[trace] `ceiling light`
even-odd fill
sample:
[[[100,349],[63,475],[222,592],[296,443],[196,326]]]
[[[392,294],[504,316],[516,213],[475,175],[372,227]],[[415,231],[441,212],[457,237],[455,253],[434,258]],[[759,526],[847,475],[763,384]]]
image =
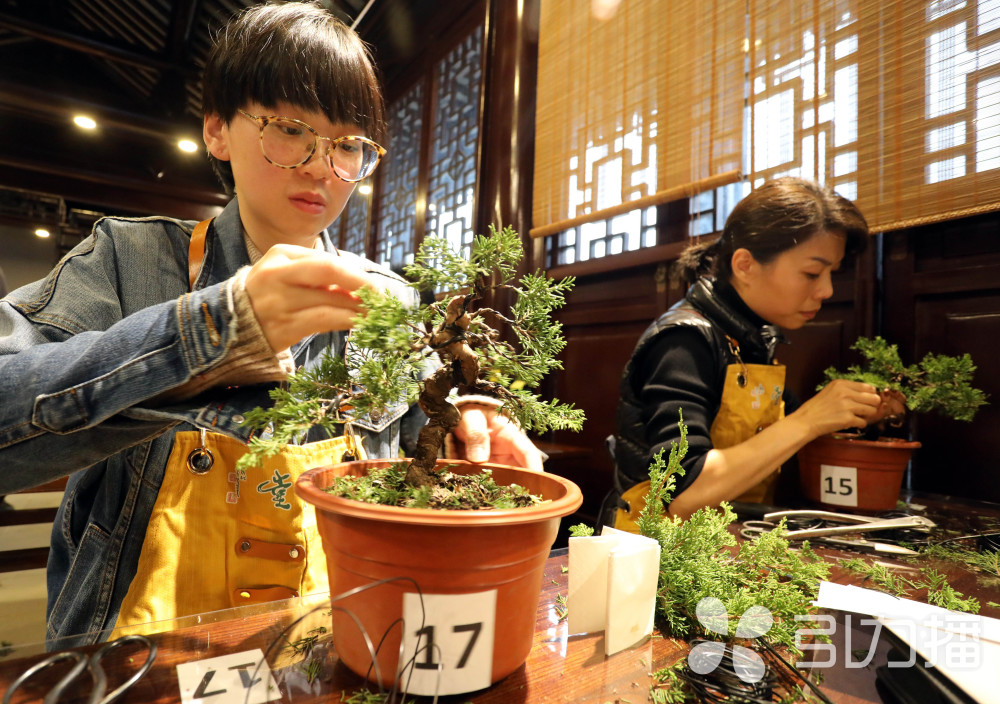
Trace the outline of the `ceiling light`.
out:
[[[358,188],[358,192],[362,195],[368,195],[372,193],[372,187],[370,183],[362,183]]]
[[[192,140],[188,139],[182,139],[177,142],[178,148],[182,151],[192,153],[198,150],[198,144]]]
[[[41,238],[47,238],[50,236],[50,232],[43,228],[39,228],[35,230],[35,235]]]
[[[84,129],[91,130],[95,129],[97,125],[96,120],[84,115],[75,115],[72,121],[78,126]]]

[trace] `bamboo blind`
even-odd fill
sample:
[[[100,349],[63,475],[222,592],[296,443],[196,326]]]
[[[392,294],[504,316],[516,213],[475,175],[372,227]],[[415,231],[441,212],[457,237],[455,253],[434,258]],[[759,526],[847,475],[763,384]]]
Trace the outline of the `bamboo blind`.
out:
[[[754,187],[769,179],[785,175],[794,175],[831,184],[843,195],[853,199],[857,194],[858,106],[858,0],[748,0],[747,76],[749,121],[746,146],[750,178]]]
[[[742,110],[744,95],[745,0],[679,0],[675,2],[623,1],[609,20],[595,18],[590,0],[543,0],[541,7],[532,236],[544,236],[584,222],[593,222],[634,207],[646,207],[738,180],[742,153]]]
[[[917,2],[897,0],[891,3],[865,2],[862,10],[861,60],[863,67],[860,80],[862,141],[858,203],[876,232],[1000,209],[1000,6],[989,0],[942,0]]]
[[[807,0],[623,1],[609,21],[595,19],[586,0],[543,0],[541,12],[533,235],[542,236],[630,209],[690,195],[737,179],[741,168],[754,188],[768,178],[794,174],[828,183],[859,204],[875,232],[1000,209],[1000,4],[995,0]]]

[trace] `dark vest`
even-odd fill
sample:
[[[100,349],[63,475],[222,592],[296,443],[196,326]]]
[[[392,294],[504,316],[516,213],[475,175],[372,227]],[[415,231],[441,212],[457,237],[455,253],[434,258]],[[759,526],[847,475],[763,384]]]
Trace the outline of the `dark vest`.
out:
[[[640,482],[648,480],[651,446],[645,441],[644,420],[648,415],[636,394],[636,388],[641,386],[644,380],[634,378],[637,360],[666,330],[679,326],[685,326],[698,330],[707,340],[713,352],[716,381],[720,401],[727,366],[738,361],[730,346],[727,335],[739,344],[740,356],[744,363],[770,364],[773,359],[776,346],[782,339],[777,327],[772,325],[757,326],[716,293],[714,280],[702,277],[689,290],[686,296],[650,325],[640,338],[624,370],[621,383],[614,451],[616,463],[615,488],[620,493]]]

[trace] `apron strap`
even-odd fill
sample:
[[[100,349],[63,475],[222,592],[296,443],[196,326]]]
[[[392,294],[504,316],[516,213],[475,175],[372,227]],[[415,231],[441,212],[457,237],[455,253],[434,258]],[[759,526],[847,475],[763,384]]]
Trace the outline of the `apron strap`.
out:
[[[189,284],[190,290],[194,291],[194,286],[202,267],[205,254],[207,232],[213,219],[207,219],[198,223],[194,228],[192,232],[189,246],[188,259],[188,266]]]

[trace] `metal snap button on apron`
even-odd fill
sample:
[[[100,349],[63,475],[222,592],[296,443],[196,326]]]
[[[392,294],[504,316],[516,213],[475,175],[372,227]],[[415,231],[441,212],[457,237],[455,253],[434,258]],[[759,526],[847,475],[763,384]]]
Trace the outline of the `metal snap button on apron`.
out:
[[[214,463],[214,456],[207,446],[207,432],[203,427],[200,431],[200,446],[190,452],[187,459],[187,465],[190,471],[196,475],[203,475],[210,471]]]

